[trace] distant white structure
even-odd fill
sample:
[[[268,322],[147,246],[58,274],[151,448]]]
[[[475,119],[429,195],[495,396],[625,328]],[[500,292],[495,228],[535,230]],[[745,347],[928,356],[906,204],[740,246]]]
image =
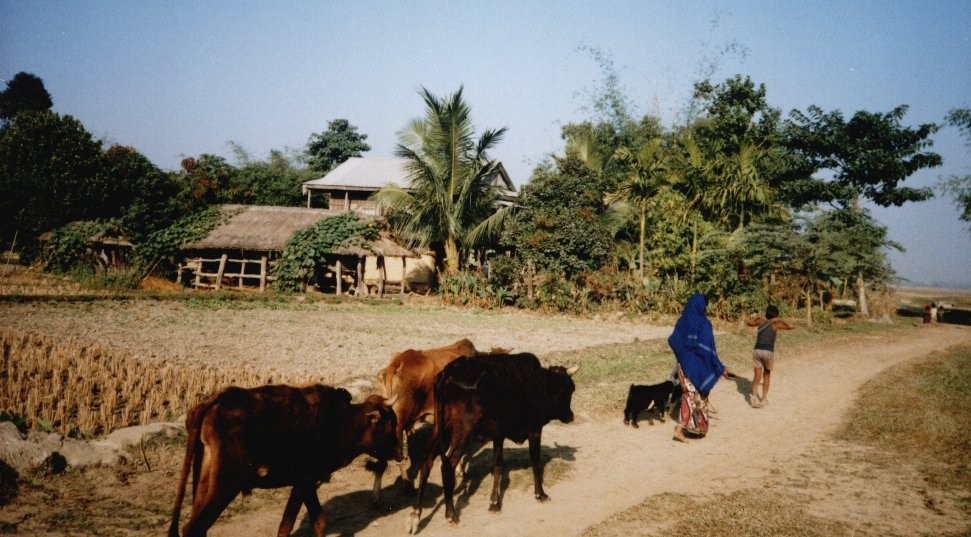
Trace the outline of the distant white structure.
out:
[[[332,170],[323,177],[302,183],[302,192],[307,196],[307,207],[311,208],[313,191],[329,194],[328,209],[332,211],[354,211],[361,214],[377,216],[381,214],[380,207],[368,198],[391,183],[406,190],[410,188],[407,169],[408,159],[393,157],[352,157]],[[491,183],[501,189],[501,203],[510,204],[516,197],[516,190],[503,165],[499,163],[498,172]]]

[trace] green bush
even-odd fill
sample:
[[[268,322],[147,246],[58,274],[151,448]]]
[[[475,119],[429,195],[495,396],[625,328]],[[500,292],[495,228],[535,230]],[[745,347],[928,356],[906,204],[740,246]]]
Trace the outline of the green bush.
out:
[[[274,264],[273,271],[276,277],[276,289],[286,292],[301,292],[313,280],[315,268],[323,262],[326,256],[339,247],[355,245],[367,248],[367,240],[374,238],[379,234],[376,223],[361,221],[355,213],[349,212],[322,220],[296,232],[292,238],[285,244],[281,258]]]
[[[94,220],[92,221],[78,221],[70,223],[54,230],[41,251],[41,262],[44,270],[50,272],[67,273],[75,270],[79,267],[85,267],[91,272],[91,260],[86,258],[86,251],[92,236],[116,225],[114,221]]]
[[[176,255],[181,244],[203,239],[218,226],[246,209],[225,210],[220,206],[211,206],[201,211],[181,218],[170,226],[151,234],[144,244],[140,245],[138,251],[138,259],[146,266],[161,273],[170,273],[176,268]]]

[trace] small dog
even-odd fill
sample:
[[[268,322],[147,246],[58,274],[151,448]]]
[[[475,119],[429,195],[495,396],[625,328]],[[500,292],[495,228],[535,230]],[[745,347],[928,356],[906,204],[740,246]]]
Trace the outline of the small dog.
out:
[[[676,383],[669,381],[664,381],[653,385],[631,385],[629,391],[624,412],[624,424],[637,428],[637,416],[642,412],[653,410],[659,411],[660,421],[664,423],[670,408],[680,394],[676,392]],[[649,423],[653,425],[652,412],[649,416]]]

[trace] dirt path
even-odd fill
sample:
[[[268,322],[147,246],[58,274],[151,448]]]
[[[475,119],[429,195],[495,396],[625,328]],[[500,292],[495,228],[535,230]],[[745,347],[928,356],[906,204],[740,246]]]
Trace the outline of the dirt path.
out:
[[[433,469],[429,504],[424,511],[420,534],[424,537],[467,535],[496,536],[575,536],[589,526],[658,493],[697,493],[699,488],[717,494],[758,487],[767,479],[790,481],[815,500],[809,508],[823,515],[836,512],[841,520],[850,520],[898,534],[941,533],[962,529],[968,523],[956,506],[938,500],[940,514],[921,508],[925,500],[920,484],[900,483],[907,475],[885,475],[868,478],[856,473],[833,484],[831,474],[806,485],[803,478],[834,458],[844,457],[854,448],[829,440],[830,434],[848,412],[860,385],[886,368],[953,345],[971,342],[971,329],[953,326],[937,326],[909,334],[862,336],[857,343],[798,356],[781,355],[773,381],[769,407],[752,410],[742,394],[749,390],[749,381],[721,381],[711,394],[718,411],[707,438],[684,444],[671,441],[672,422],[632,429],[621,424],[621,410],[609,422],[579,413],[573,425],[552,424],[544,430],[544,451],[553,457],[546,470],[556,466],[566,472],[545,487],[552,500],[541,505],[532,498],[530,479],[515,479],[504,495],[501,515],[487,512],[490,477],[471,483],[469,494],[458,502],[458,528],[446,523],[440,504],[440,473]],[[362,517],[344,514],[368,502],[364,471],[350,468],[335,476],[334,482],[322,486],[318,492],[331,518],[327,534],[369,536],[403,535],[410,502],[408,496],[389,491],[387,512],[370,511]],[[269,535],[275,532],[283,506],[268,503],[255,506],[255,510],[217,523],[210,534],[218,537],[244,534]],[[507,442],[507,461],[521,448]],[[304,522],[296,535],[312,535]]]

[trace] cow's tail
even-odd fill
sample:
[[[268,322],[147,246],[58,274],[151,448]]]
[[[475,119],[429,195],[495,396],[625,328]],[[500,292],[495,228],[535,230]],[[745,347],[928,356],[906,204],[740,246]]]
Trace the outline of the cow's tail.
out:
[[[186,487],[190,471],[193,473],[193,496],[195,492],[199,473],[198,467],[201,462],[201,453],[202,447],[200,439],[203,411],[203,405],[198,405],[189,411],[186,420],[186,428],[187,434],[186,451],[181,470],[168,535],[170,537],[179,537],[179,521],[182,505],[185,497]]]

